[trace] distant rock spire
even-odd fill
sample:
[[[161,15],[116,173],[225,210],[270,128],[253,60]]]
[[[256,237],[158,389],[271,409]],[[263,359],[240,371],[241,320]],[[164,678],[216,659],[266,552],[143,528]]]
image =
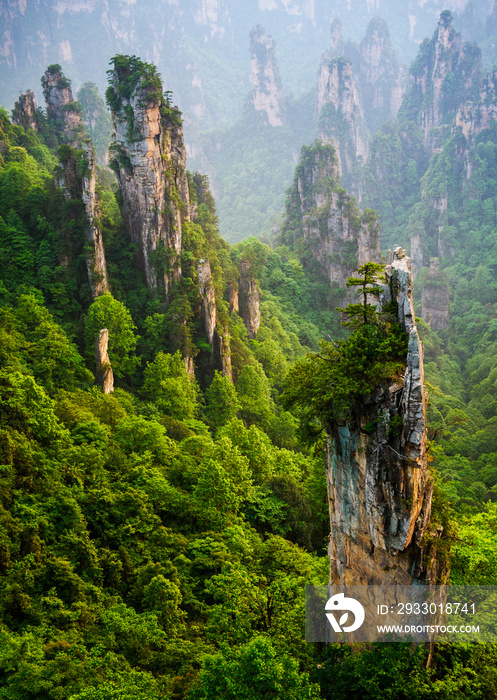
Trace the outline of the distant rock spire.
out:
[[[344,186],[351,187],[351,174],[357,166],[367,155],[367,146],[369,134],[366,123],[358,89],[358,81],[353,72],[352,63],[344,58],[335,58],[329,61],[325,55],[321,63],[317,88],[318,134],[321,140],[333,144],[336,150],[339,161],[340,174],[344,181]]]
[[[330,48],[327,54],[330,60],[336,57],[343,56],[344,52],[344,47],[341,23],[339,19],[335,18],[332,22],[330,28]]]
[[[66,77],[57,63],[48,67],[42,78],[43,92],[46,104],[47,117],[49,121],[53,121],[58,129],[58,136],[61,141],[70,145],[77,146],[85,134],[81,116],[81,111],[78,104],[74,99],[71,87],[71,83]]]
[[[253,87],[250,100],[256,111],[265,113],[269,125],[274,127],[282,125],[285,121],[284,98],[281,79],[276,57],[274,41],[272,37],[266,34],[262,26],[258,25],[250,32],[251,82]]]
[[[38,110],[34,92],[28,89],[25,93],[21,93],[14,107],[12,114],[12,119],[13,123],[23,127],[25,129],[31,129],[38,132]]]
[[[405,80],[403,71],[397,62],[391,45],[389,32],[386,22],[379,18],[374,18],[369,22],[365,36],[360,45],[360,73],[361,90],[365,114],[370,129],[373,133],[386,121],[395,117],[400,107],[405,87]]]

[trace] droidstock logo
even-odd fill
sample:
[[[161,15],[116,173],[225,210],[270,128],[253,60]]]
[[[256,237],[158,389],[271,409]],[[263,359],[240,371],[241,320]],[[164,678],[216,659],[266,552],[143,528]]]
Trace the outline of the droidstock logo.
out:
[[[333,629],[336,633],[345,632],[352,632],[358,630],[364,622],[365,616],[364,608],[360,602],[352,598],[346,598],[344,593],[338,593],[328,599],[325,608],[327,617]],[[353,623],[345,626],[350,612],[355,616]],[[338,621],[338,623],[333,612],[340,612],[345,611]]]

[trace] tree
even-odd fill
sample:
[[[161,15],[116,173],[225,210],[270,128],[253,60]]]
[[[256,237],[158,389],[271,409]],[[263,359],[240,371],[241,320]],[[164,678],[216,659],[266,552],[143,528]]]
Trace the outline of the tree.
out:
[[[304,438],[311,439],[317,437],[321,430],[334,422],[347,420],[354,404],[360,397],[369,394],[384,379],[395,375],[405,364],[408,336],[393,317],[380,313],[367,300],[368,295],[379,295],[380,287],[374,283],[381,266],[374,263],[367,263],[357,269],[361,276],[349,278],[347,285],[360,287],[359,293],[363,295],[362,304],[350,304],[343,310],[351,319],[342,323],[354,330],[347,339],[337,342],[321,342],[321,352],[310,354],[291,368],[283,388],[282,401],[286,408],[297,408],[300,414]]]
[[[227,377],[223,377],[221,373],[216,371],[210,386],[206,391],[207,406],[206,413],[209,424],[216,429],[228,423],[231,419],[235,418],[240,406],[236,391],[232,383]]]
[[[198,409],[198,392],[193,380],[188,376],[184,362],[179,351],[172,355],[160,351],[156,356],[153,362],[148,363],[144,373],[145,379],[142,391],[143,397],[154,402],[163,413],[179,420],[193,419]]]
[[[134,333],[136,327],[127,308],[108,292],[97,298],[89,308],[85,321],[85,343],[87,356],[93,360],[95,351],[95,343],[101,330],[107,328],[109,332],[109,346],[108,351],[114,375],[118,377],[133,374],[140,361],[138,357],[132,355],[136,348],[137,338]]]
[[[253,700],[264,698],[272,698],[276,700],[317,700],[320,696],[318,687],[309,683],[308,674],[299,672],[297,662],[286,655],[277,655],[269,638],[262,636],[254,638],[238,649],[231,650],[225,647],[217,655],[205,657],[200,675],[200,684],[189,696],[191,700]]]
[[[378,275],[384,269],[382,265],[372,262],[368,262],[363,265],[359,266],[357,270],[360,276],[356,277],[349,277],[346,283],[347,287],[359,287],[358,294],[362,296],[362,302],[355,304],[351,303],[346,308],[336,308],[348,316],[349,320],[341,324],[353,328],[358,328],[369,323],[376,323],[378,320],[378,313],[375,305],[368,302],[368,295],[378,298],[382,288],[378,284]]]

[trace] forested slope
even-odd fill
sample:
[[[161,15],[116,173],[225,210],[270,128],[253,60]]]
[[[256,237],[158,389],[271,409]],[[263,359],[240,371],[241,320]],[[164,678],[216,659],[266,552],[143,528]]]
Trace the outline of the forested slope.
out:
[[[166,283],[148,286],[139,241],[133,240],[120,211],[124,200],[108,170],[96,168],[98,211],[93,224],[102,233],[110,293],[95,294],[87,211],[82,195],[92,167],[77,139],[88,140],[79,128],[73,134],[40,112],[32,129],[16,125],[1,113],[0,248],[2,252],[0,325],[1,499],[0,583],[1,597],[0,697],[93,700],[156,698],[301,698],[458,697],[492,698],[496,694],[494,647],[439,648],[431,668],[425,669],[427,649],[375,646],[359,654],[343,647],[316,648],[303,641],[304,584],[327,582],[329,562],[324,552],[329,528],[321,441],[303,442],[297,417],[284,410],[278,398],[290,364],[318,346],[324,333],[339,334],[332,310],[344,295],[338,284],[332,285],[316,252],[329,218],[314,221],[316,189],[304,190],[307,215],[302,219],[291,196],[287,208],[287,232],[275,250],[253,238],[232,248],[219,237],[214,201],[201,174],[180,175],[178,153],[180,118],[163,95],[153,68],[128,57],[115,57],[113,118],[123,120],[121,150],[114,151],[114,166],[121,180],[137,175],[140,89],[146,90],[148,108],[158,110],[161,157],[167,178],[168,208],[154,213],[181,223],[182,245],[175,253],[160,245],[147,252],[156,280],[173,280],[165,304]],[[331,146],[305,149],[295,180],[294,196],[312,169],[321,165],[321,182],[329,210],[363,243],[334,251],[343,269],[352,269],[378,230],[374,213],[362,214],[339,184]],[[495,510],[474,497],[470,505],[474,515],[463,536],[473,544],[462,549],[454,565],[460,581],[493,583]],[[95,339],[107,327],[115,390],[105,395],[95,381]],[[214,335],[209,343],[208,314],[216,305],[216,329],[229,328],[231,378]],[[430,331],[426,345],[437,358],[438,337]],[[78,113],[69,94],[61,118]],[[306,225],[314,236],[314,248],[303,245]],[[56,89],[68,90],[67,79],[58,78]],[[186,181],[189,195],[185,203],[179,189]]]

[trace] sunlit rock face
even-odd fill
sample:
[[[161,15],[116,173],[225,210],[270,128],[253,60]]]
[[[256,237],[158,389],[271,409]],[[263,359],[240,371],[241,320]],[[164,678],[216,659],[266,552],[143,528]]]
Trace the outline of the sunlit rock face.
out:
[[[414,319],[410,262],[402,249],[397,249],[391,265],[387,266],[386,279],[380,303],[382,307],[393,300],[397,304],[397,320],[409,336],[408,350],[403,374],[382,383],[375,391],[356,406],[348,421],[328,426],[327,477],[331,530],[329,547],[330,565],[330,583],[335,584],[409,584],[417,580],[435,580],[439,574],[438,564],[426,543],[425,533],[436,538],[440,533],[430,533],[430,520],[433,485],[428,469],[426,450],[426,397],[423,386],[423,364],[421,347]]]
[[[97,384],[99,384],[104,394],[108,394],[114,391],[114,381],[113,372],[108,353],[108,346],[109,336],[108,329],[102,329],[100,332],[95,345],[95,360],[97,372],[96,377]]]
[[[111,77],[110,90],[115,99],[111,102],[115,136],[115,141],[111,148],[122,201],[122,213],[132,240],[138,245],[140,262],[145,274],[148,290],[163,289],[166,302],[172,284],[181,278],[182,221],[189,220],[189,198],[186,171],[186,157],[181,120],[178,112],[168,105],[162,91],[162,83],[153,93],[145,82],[145,78],[139,77],[130,93],[120,97],[119,93],[123,83],[128,80],[131,68],[124,66],[113,71]]]

